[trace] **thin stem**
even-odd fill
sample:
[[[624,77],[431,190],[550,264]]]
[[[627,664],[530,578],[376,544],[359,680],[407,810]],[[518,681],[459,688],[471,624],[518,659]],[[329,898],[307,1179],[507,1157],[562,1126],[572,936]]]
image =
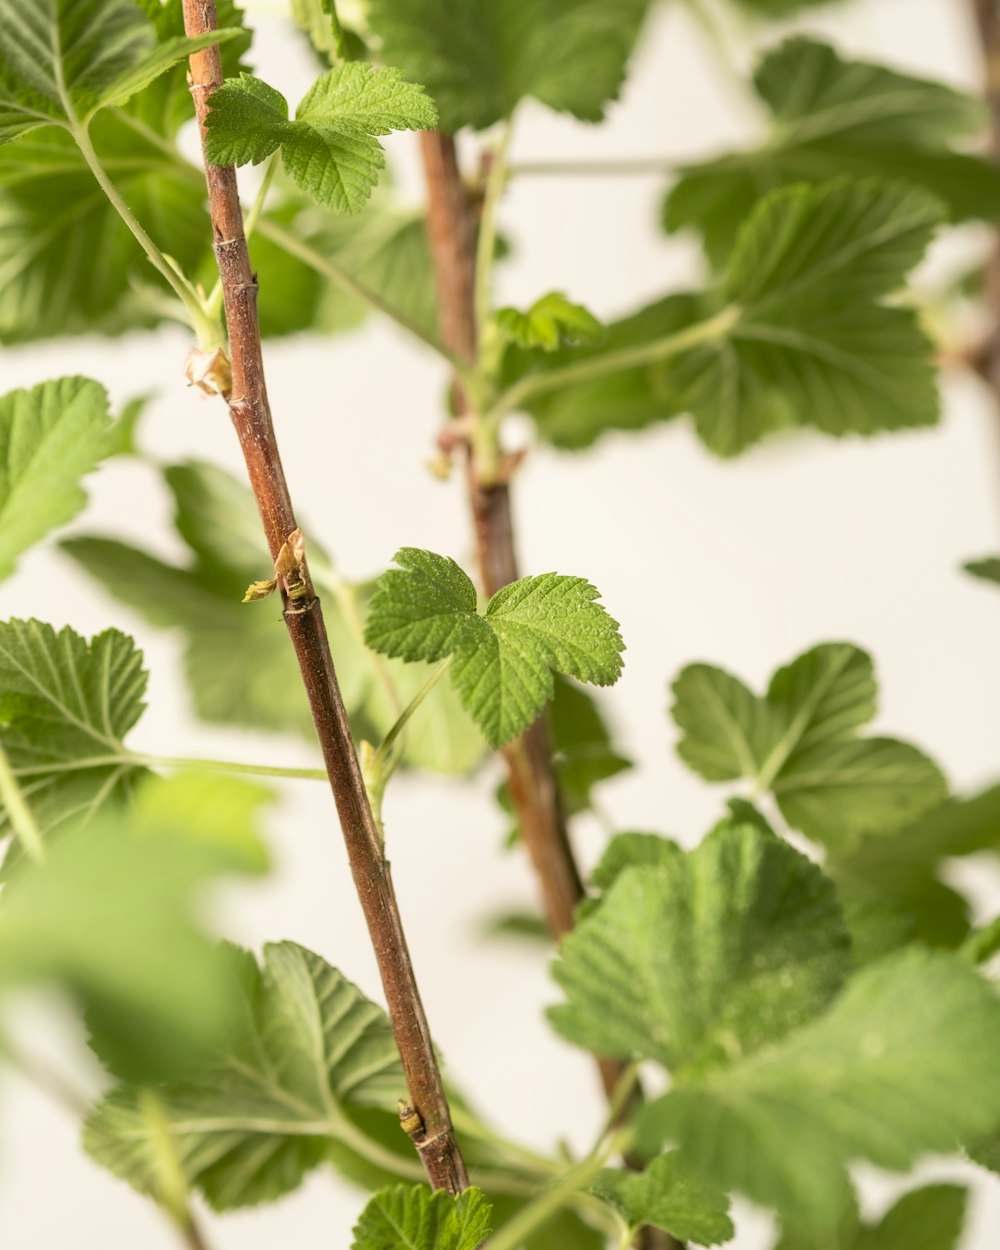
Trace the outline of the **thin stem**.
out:
[[[216,347],[219,342],[218,326],[212,322],[203,305],[189,284],[173,267],[136,218],[102,165],[91,140],[88,129],[81,123],[77,123],[71,130],[74,139],[94,177],[123,222],[130,231],[150,261],[172,289],[186,310],[191,324],[203,348]]]
[[[433,671],[424,684],[416,693],[391,727],[375,754],[375,767],[381,769],[388,768],[391,775],[391,754],[396,743],[408,722],[430,692],[437,684],[450,666],[453,657],[448,657]]]
[[[465,365],[435,337],[408,315],[384,298],[381,294],[347,271],[334,260],[319,251],[270,218],[261,218],[257,223],[257,232],[342,289],[362,300],[389,318],[445,360],[455,371],[465,371]]]
[[[389,868],[365,787],[333,663],[321,607],[304,557],[281,579],[285,621],[297,658],[337,808],[352,873],[377,960],[389,1014],[412,1105],[420,1119],[420,1132],[411,1134],[432,1187],[456,1193],[468,1186],[467,1171],[452,1128],[449,1106],[408,949]],[[267,397],[256,300],[257,286],[249,260],[234,168],[214,166],[204,157],[215,251],[223,287],[232,369],[232,389],[228,401],[273,561],[298,527],[280,457]],[[190,79],[204,152],[211,95],[223,82],[220,54],[215,46],[190,57]],[[218,28],[215,0],[183,0],[185,31],[190,38]]]
[[[736,63],[718,15],[709,0],[684,0],[684,6],[696,25],[711,56],[734,99],[744,108],[749,100],[759,112],[760,101]]]
[[[46,855],[45,848],[40,830],[24,798],[4,747],[0,743],[0,801],[6,813],[10,826],[26,854],[37,863],[44,862]]]
[[[503,127],[500,139],[491,155],[479,224],[476,252],[474,280],[474,313],[477,330],[478,352],[482,357],[483,337],[489,314],[492,274],[496,248],[498,205],[507,181],[507,159],[512,133],[512,123],[508,120]]]
[[[179,757],[123,751],[118,753],[80,758],[65,763],[28,766],[12,770],[13,775],[19,778],[80,771],[107,766],[125,765],[135,767],[190,769],[226,773],[298,779],[328,780],[326,770],[278,766],[191,757]]]
[[[527,160],[511,163],[508,167],[509,178],[522,176],[612,177],[658,176],[676,171],[677,165],[664,157],[651,156],[630,158],[613,158],[589,160]]]
[[[247,240],[251,237],[258,223],[270,191],[277,168],[278,154],[276,151],[268,160],[254,202],[244,220],[244,233]],[[221,315],[223,299],[221,277],[216,282],[206,301],[206,306],[214,320]]]
[[[739,319],[740,311],[736,306],[729,306],[714,317],[659,340],[593,356],[544,373],[527,374],[499,396],[486,418],[494,422],[536,397],[573,384],[592,380],[629,369],[655,364],[698,346],[718,340],[731,330]]]

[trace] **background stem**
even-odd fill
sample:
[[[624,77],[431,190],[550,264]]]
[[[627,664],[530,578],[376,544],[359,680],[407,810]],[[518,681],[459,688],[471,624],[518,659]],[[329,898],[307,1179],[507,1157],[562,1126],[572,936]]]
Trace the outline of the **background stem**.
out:
[[[433,1187],[456,1193],[468,1185],[465,1166],[452,1127],[449,1109],[405,937],[389,869],[368,800],[332,660],[321,609],[304,562],[299,570],[296,599],[286,601],[284,616],[297,657],[339,816],[352,872],[377,959],[389,1013],[412,1104],[422,1120],[423,1132],[413,1138]],[[273,560],[297,526],[275,437],[265,385],[256,302],[257,284],[249,262],[234,168],[213,166],[206,158],[206,175],[215,249],[223,289],[233,380],[228,402]],[[203,146],[210,96],[224,81],[217,47],[192,54],[190,80]],[[215,0],[182,0],[186,33],[195,36],[218,28]]]

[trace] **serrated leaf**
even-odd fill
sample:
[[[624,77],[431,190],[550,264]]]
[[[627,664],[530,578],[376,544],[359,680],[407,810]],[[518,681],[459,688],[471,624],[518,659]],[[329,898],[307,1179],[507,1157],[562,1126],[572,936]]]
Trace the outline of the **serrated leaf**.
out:
[[[352,1250],[476,1250],[490,1232],[491,1206],[478,1188],[468,1188],[455,1197],[441,1191],[433,1192],[423,1186],[399,1185],[376,1193],[367,1204],[353,1232]]]
[[[110,451],[108,397],[99,383],[80,377],[67,377],[41,384],[29,390],[13,390],[0,398],[0,580],[12,573],[19,555],[55,528],[74,518],[87,501],[79,482]]]
[[[525,349],[539,348],[550,353],[565,343],[586,343],[600,339],[603,333],[602,324],[584,306],[572,303],[561,293],[553,292],[540,297],[523,313],[512,307],[500,308],[495,314],[497,326],[505,338]]]
[[[790,825],[833,848],[845,848],[865,835],[887,833],[942,801],[947,791],[944,779],[936,765],[915,747],[889,738],[857,738],[856,731],[874,716],[876,688],[870,656],[848,643],[832,643],[815,647],[774,674],[765,697],[755,695],[734,676],[706,664],[686,666],[674,683],[673,717],[683,733],[677,749],[682,759],[696,772],[712,782],[746,777],[758,792],[771,790]]]
[[[420,87],[407,83],[395,69],[378,69],[357,61],[335,67],[316,81],[298,106],[294,121],[289,120],[287,103],[281,94],[258,79],[246,74],[227,82],[213,94],[208,123],[206,150],[210,160],[219,165],[260,163],[280,147],[285,168],[295,184],[319,203],[342,212],[356,212],[366,203],[384,165],[384,152],[374,137],[396,130],[433,128],[438,119],[433,105]]]
[[[553,692],[553,670],[598,685],[612,684],[620,674],[623,645],[616,624],[595,601],[599,593],[585,579],[549,574],[521,579],[493,594],[482,617],[476,610],[476,591],[471,581],[453,560],[413,548],[402,548],[393,558],[400,567],[381,576],[370,610],[364,638],[371,648],[391,657],[433,662],[452,657],[450,676],[463,704],[493,746],[509,741],[533,722]]]
[[[618,1169],[603,1169],[589,1187],[590,1191],[615,1208],[630,1227],[652,1226],[670,1232],[675,1238],[705,1246],[717,1245],[730,1240],[736,1233],[728,1214],[729,1202],[727,1195],[690,1173],[677,1152],[670,1152],[654,1160],[643,1172],[638,1174]]]
[[[668,231],[691,227],[702,234],[709,257],[717,268],[725,265],[742,225],[762,195],[780,187],[798,183],[818,183],[846,175],[858,179],[874,175],[919,187],[945,202],[952,220],[999,216],[1000,171],[990,162],[951,148],[956,140],[975,135],[984,126],[981,102],[941,84],[909,76],[866,61],[843,61],[829,45],[797,35],[766,54],[753,82],[773,118],[771,134],[757,150],[729,155],[687,168],[667,196],[663,217]]]
[[[116,630],[107,630],[88,641],[67,627],[58,632],[38,620],[0,622],[0,741],[43,835],[94,816],[104,805],[115,804],[129,793],[143,770],[130,759],[122,741],[142,713],[147,676],[132,639]],[[0,833],[7,832],[7,813],[0,813]]]
[[[1000,1066],[995,1062],[1000,1006],[990,988],[962,961],[946,954],[911,949],[857,972],[827,1014],[770,1047],[737,1063],[677,1082],[673,1090],[643,1112],[640,1134],[647,1146],[666,1137],[679,1143],[691,1165],[716,1183],[740,1189],[757,1202],[777,1208],[796,1228],[820,1228],[834,1224],[850,1201],[845,1166],[862,1159],[893,1170],[907,1170],[922,1153],[952,1150],[960,1137],[987,1131],[1000,1117]]]
[[[988,557],[971,561],[963,565],[964,570],[973,576],[985,580],[1000,583],[1000,557]]]
[[[215,1209],[224,1210],[270,1201],[294,1189],[324,1157],[327,1140],[350,1139],[351,1127],[342,1109],[347,1104],[393,1107],[406,1086],[386,1014],[319,956],[292,942],[266,945],[262,970],[249,953],[232,950],[229,961],[230,983],[240,1002],[240,1027],[224,1049],[193,1078],[158,1090],[185,1178]],[[139,1090],[123,1086],[99,1102],[85,1124],[84,1145],[91,1156],[142,1193],[159,1194],[154,1134],[143,1116]]]
[[[150,779],[139,785],[134,806],[102,809],[86,826],[76,822],[48,845],[44,864],[22,861],[5,885],[0,906],[0,984],[52,983],[65,987],[86,1011],[91,1034],[105,1062],[118,1073],[140,1081],[175,1078],[204,1056],[205,1047],[220,1043],[233,1023],[234,1000],[225,962],[195,916],[204,883],[225,872],[260,872],[268,861],[257,830],[259,812],[268,792],[234,779],[182,776]]]
[[[969,933],[969,906],[967,900],[942,881],[940,873],[946,859],[1000,849],[1000,786],[995,786],[969,798],[951,798],[885,836],[865,840],[858,845],[835,850],[827,860],[827,868],[844,895],[902,910],[911,920],[914,936],[926,945],[958,946]]]
[[[840,1223],[835,1231],[813,1236],[786,1231],[773,1250],[957,1250],[964,1228],[968,1191],[960,1186],[938,1183],[904,1194],[877,1223],[861,1223],[856,1210],[851,1210]]]
[[[314,742],[315,734],[296,663],[279,614],[267,604],[243,605],[246,587],[271,567],[252,494],[245,485],[213,465],[194,461],[167,467],[164,481],[174,498],[176,528],[191,554],[187,564],[172,565],[142,550],[111,539],[85,536],[64,541],[62,549],[119,601],[125,603],[153,626],[179,630],[184,640],[184,665],[195,712],[205,721],[283,732],[295,732]],[[310,537],[307,541],[346,706],[358,736],[380,740],[428,676],[424,665],[386,664],[396,697],[391,699],[375,666],[381,662],[364,649],[359,636],[367,606],[365,588],[356,588],[357,600],[342,607],[322,548]],[[468,772],[484,754],[484,743],[450,687],[439,683],[415,714],[404,742],[404,760],[411,765],[447,772]]]
[[[849,944],[833,886],[816,866],[779,839],[753,826],[725,823],[709,835],[696,850],[685,854],[666,842],[659,863],[643,848],[643,864],[618,870],[602,899],[564,940],[553,974],[569,1001],[549,1009],[549,1017],[562,1036],[598,1054],[624,1058],[653,1058],[677,1072],[708,1067],[752,1053],[820,1012],[840,986],[850,965]]]
[[[611,8],[602,0],[507,0],[502,6],[485,0],[373,0],[367,7],[367,20],[381,42],[381,58],[427,88],[441,112],[441,129],[455,131],[470,125],[479,131],[510,115],[519,101],[530,95],[555,110],[570,113],[584,121],[600,121],[609,102],[617,98],[633,48],[649,6],[648,0],[620,0]]]

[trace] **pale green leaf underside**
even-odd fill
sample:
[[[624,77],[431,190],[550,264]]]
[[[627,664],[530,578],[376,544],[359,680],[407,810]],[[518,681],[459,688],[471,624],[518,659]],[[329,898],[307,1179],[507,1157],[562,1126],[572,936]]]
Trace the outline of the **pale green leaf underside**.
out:
[[[364,634],[371,649],[409,661],[441,661],[451,656],[450,676],[460,699],[492,745],[501,745],[529,727],[553,693],[553,670],[598,685],[612,684],[620,674],[622,642],[616,624],[595,600],[599,592],[583,579],[549,574],[521,579],[495,593],[482,616],[478,615],[474,585],[455,562],[429,552],[404,547],[394,558],[399,567],[381,576]]]
[[[107,438],[110,425],[107,394],[98,383],[79,377],[68,377],[40,384],[30,390],[17,390],[0,397],[0,580],[13,571],[17,557],[53,529],[73,518],[87,501],[79,482],[111,448]]]
[[[561,957],[552,970],[568,1001],[548,1011],[554,1026],[568,1039],[599,1054],[627,1058],[653,1058],[677,1072],[735,1060],[776,1039],[820,1012],[840,987],[850,965],[849,944],[833,886],[815,865],[776,837],[750,825],[725,823],[685,855],[670,843],[632,835],[626,850],[638,866],[615,864],[612,885],[563,943]],[[607,880],[611,862],[606,855],[604,873]]]
[[[692,769],[711,782],[747,778],[758,792],[771,790],[790,825],[833,847],[845,847],[862,835],[888,832],[943,800],[947,788],[937,765],[915,747],[889,738],[858,738],[855,732],[874,716],[876,690],[870,657],[849,643],[819,645],[775,673],[766,695],[758,697],[734,676],[706,664],[685,667],[674,684],[673,717],[683,733],[677,751]]]
[[[399,1186],[379,1191],[370,1199],[353,1231],[352,1250],[477,1250],[490,1232],[491,1207],[482,1192],[474,1187],[466,1189],[456,1198],[442,1191],[433,1192],[423,1186]]]
[[[397,70],[373,68],[360,62],[346,62],[319,78],[300,103],[294,120],[290,120],[284,96],[248,74],[224,84],[213,96],[208,125],[207,152],[216,165],[258,163],[280,148],[285,168],[297,185],[319,203],[342,212],[357,212],[368,199],[384,165],[384,152],[374,136],[388,134],[391,130],[433,128],[437,122],[436,109],[420,87],[405,82]]]
[[[954,1150],[958,1139],[986,1131],[1000,1119],[1000,1067],[997,1063],[996,1039],[1000,1030],[1000,1006],[990,988],[959,959],[922,950],[911,950],[871,965],[856,975],[826,1015],[754,1056],[683,1082],[645,1113],[645,1131],[650,1140],[666,1137],[678,1143],[693,1166],[716,1183],[740,1189],[758,1202],[778,1208],[796,1227],[833,1225],[850,1203],[845,1166],[861,1159],[895,1170],[907,1169],[925,1152]]]
[[[116,630],[105,631],[88,642],[68,627],[58,632],[45,623],[15,619],[0,623],[0,737],[20,786],[43,833],[76,819],[88,817],[129,790],[141,771],[124,756],[123,738],[141,715],[147,676],[142,667],[142,656],[130,638]],[[0,830],[7,825],[6,813],[0,819]]]
[[[590,1185],[590,1191],[617,1209],[629,1227],[653,1226],[668,1231],[677,1239],[705,1246],[721,1244],[734,1236],[735,1230],[728,1215],[729,1201],[727,1195],[690,1172],[677,1152],[670,1152],[657,1158],[641,1174],[617,1169],[604,1169]]]
[[[298,1186],[305,1174],[321,1162],[327,1140],[339,1140],[350,1131],[343,1108],[351,1104],[393,1108],[406,1089],[391,1029],[384,1012],[319,956],[289,941],[265,946],[263,971],[248,953],[233,951],[231,972],[240,993],[242,1023],[234,1041],[195,1080],[159,1089],[160,1098],[187,1182],[201,1190],[212,1207],[222,1210],[273,1200]],[[159,1194],[154,1133],[146,1121],[139,1092],[125,1086],[106,1097],[87,1120],[84,1142],[91,1156],[143,1193]]]

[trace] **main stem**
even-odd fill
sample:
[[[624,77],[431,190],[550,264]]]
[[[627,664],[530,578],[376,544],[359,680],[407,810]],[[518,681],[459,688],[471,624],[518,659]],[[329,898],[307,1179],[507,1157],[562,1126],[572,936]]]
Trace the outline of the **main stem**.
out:
[[[476,271],[478,226],[472,202],[463,183],[453,136],[440,132],[422,132],[419,139],[428,195],[428,231],[436,280],[440,330],[445,346],[470,364],[476,362],[478,346]],[[549,726],[544,716],[502,751],[508,783],[523,840],[539,884],[547,925],[556,941],[573,929],[575,908],[586,893],[569,838],[565,814],[553,766]],[[474,446],[469,447],[466,462],[466,485],[475,536],[477,566],[483,591],[489,595],[518,578],[509,480],[492,474],[487,481],[479,471]],[[595,1056],[603,1086],[609,1099],[620,1086],[626,1066],[618,1061]],[[638,1244],[645,1250],[679,1250],[681,1243],[651,1227],[641,1232]],[[452,383],[456,419],[475,417],[470,397],[457,377]],[[632,1094],[641,1099],[641,1091],[636,1084]]]
[[[335,672],[321,608],[304,562],[298,571],[295,598],[285,597],[284,617],[299,664],[341,824],[352,873],[376,955],[393,1030],[412,1103],[422,1125],[413,1138],[432,1186],[455,1194],[468,1185],[466,1169],[453,1130],[449,1108],[407,946],[390,873],[370,807]],[[258,284],[250,267],[234,168],[213,166],[205,157],[210,212],[230,342],[232,390],[227,399],[273,560],[297,526],[274,432],[265,385],[256,302]],[[211,94],[223,83],[220,54],[214,46],[194,54],[190,61],[190,81],[203,144]],[[194,37],[217,28],[215,0],[182,0],[186,33]]]

